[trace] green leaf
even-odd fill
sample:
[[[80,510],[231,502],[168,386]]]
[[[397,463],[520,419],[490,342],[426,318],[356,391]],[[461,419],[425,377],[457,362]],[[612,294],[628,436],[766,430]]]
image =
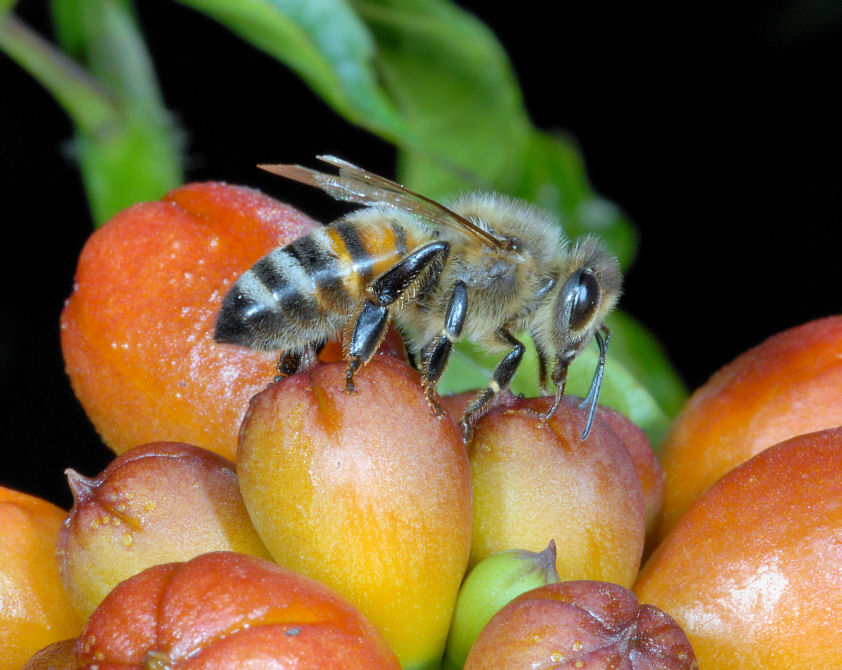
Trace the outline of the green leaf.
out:
[[[354,6],[371,30],[377,45],[376,64],[386,90],[415,134],[422,139],[422,149],[407,151],[400,156],[400,178],[428,196],[440,197],[465,188],[489,188],[506,191],[518,181],[531,126],[524,110],[518,85],[505,52],[489,29],[470,14],[443,0],[368,0],[355,2]]]
[[[626,265],[633,255],[635,239],[632,229],[617,207],[592,193],[578,151],[570,140],[545,135],[533,128],[524,107],[517,80],[504,50],[490,30],[475,17],[444,0],[362,0],[350,3],[336,0],[180,0],[184,4],[205,13],[295,70],[327,103],[350,120],[398,144],[400,179],[415,189],[433,197],[443,197],[465,189],[488,188],[536,201],[558,215],[571,238],[586,232],[598,232]]]
[[[204,13],[224,25],[243,39],[283,62],[299,75],[328,104],[350,121],[367,128],[392,141],[410,142],[412,133],[378,83],[374,63],[375,46],[368,30],[344,0],[179,0],[184,4]]]
[[[595,193],[589,183],[583,158],[574,141],[561,133],[550,134],[535,130],[531,133],[527,149],[527,157],[521,181],[514,190],[515,195],[537,204],[554,213],[559,219],[566,236],[572,239],[588,234],[594,234],[600,237],[618,258],[622,267],[627,268],[632,262],[637,244],[637,235],[631,223],[615,204]]]
[[[548,135],[534,128],[527,116],[514,73],[505,52],[489,29],[473,16],[442,0],[367,0],[354,5],[368,24],[378,45],[377,64],[387,91],[424,145],[423,152],[408,145],[399,157],[400,179],[414,189],[437,198],[465,189],[485,188],[503,192],[538,203],[558,216],[567,235],[573,238],[586,233],[598,233],[627,267],[634,254],[636,240],[633,228],[616,206],[592,192],[580,154],[573,141],[560,135]]]
[[[149,124],[130,115],[108,132],[101,134],[78,133],[73,145],[83,176],[88,199],[96,225],[101,225],[118,212],[138,202],[156,200],[166,192],[182,182],[180,168],[174,156],[171,141],[162,138],[167,128],[150,128]]]
[[[583,159],[575,143],[565,135],[543,133],[532,126],[525,112],[516,79],[506,56],[493,34],[473,17],[444,0],[366,0],[354,4],[371,29],[378,46],[377,60],[384,86],[411,127],[423,140],[424,152],[406,146],[399,159],[401,181],[434,198],[477,186],[504,192],[535,202],[556,214],[568,238],[597,233],[626,267],[632,262],[637,242],[634,228],[616,205],[594,193],[588,180]],[[610,361],[602,402],[630,412],[653,438],[659,439],[670,413],[683,401],[684,392],[662,352],[650,337],[629,318],[617,317],[614,340],[626,343]],[[484,387],[499,359],[468,344],[459,344],[441,386],[443,393]],[[512,385],[514,392],[537,395],[537,356],[531,344]],[[580,385],[581,362],[571,370],[569,390],[586,394],[593,366]],[[618,393],[635,391],[630,406]],[[644,353],[636,357],[634,347],[640,346]]]
[[[116,121],[118,111],[113,100],[89,73],[10,13],[0,18],[0,48],[13,59],[53,95],[78,127],[90,130]]]

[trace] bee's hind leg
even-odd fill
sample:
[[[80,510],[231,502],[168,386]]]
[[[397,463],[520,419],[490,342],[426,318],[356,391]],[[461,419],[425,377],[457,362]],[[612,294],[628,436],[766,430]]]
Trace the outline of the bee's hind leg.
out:
[[[327,341],[320,341],[307,348],[304,352],[288,351],[281,353],[277,365],[278,374],[274,379],[275,382],[293,375],[303,367],[308,368],[318,357],[325,345]]]
[[[277,365],[278,374],[274,380],[276,382],[293,375],[297,372],[300,366],[302,357],[300,353],[294,352],[283,352],[280,356]]]
[[[441,333],[425,345],[421,354],[422,370],[422,381],[428,403],[435,414],[440,417],[444,411],[434,396],[436,387],[447,365],[452,350],[453,344],[461,334],[467,309],[467,291],[464,282],[458,280],[453,288],[448,304],[443,327]]]
[[[355,320],[348,349],[348,367],[346,371],[346,380],[345,389],[346,393],[355,393],[355,388],[353,377],[360,367],[372,357],[384,337],[388,320],[388,310],[386,305],[378,305],[367,299]]]
[[[524,345],[507,331],[500,330],[497,335],[504,342],[512,346],[512,350],[502,359],[495,369],[487,387],[477,395],[465,409],[461,423],[463,434],[466,440],[472,435],[474,424],[489,407],[494,398],[504,389],[508,387],[523,357],[525,350]]]
[[[394,303],[430,268],[434,261],[441,260],[449,251],[449,242],[437,241],[424,245],[392,266],[374,280],[368,288],[368,295],[354,321],[349,340],[345,390],[348,394],[355,392],[353,376],[373,355],[384,338],[389,317],[388,308]]]

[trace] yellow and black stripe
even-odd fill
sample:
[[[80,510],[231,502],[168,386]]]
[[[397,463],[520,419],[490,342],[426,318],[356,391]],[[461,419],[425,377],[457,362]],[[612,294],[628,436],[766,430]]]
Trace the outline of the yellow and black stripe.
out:
[[[386,223],[382,218],[359,221],[347,217],[267,254],[241,276],[224,300],[217,324],[215,339],[258,349],[279,350],[301,349],[332,337],[342,326],[365,294],[366,288],[373,280],[403,258],[417,237],[397,222]]]

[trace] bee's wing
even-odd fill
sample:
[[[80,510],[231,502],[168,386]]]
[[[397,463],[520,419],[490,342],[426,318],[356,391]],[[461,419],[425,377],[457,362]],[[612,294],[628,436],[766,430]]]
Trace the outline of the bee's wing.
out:
[[[365,170],[336,157],[321,154],[319,159],[339,168],[339,175],[331,175],[298,165],[282,164],[257,166],[272,173],[321,189],[336,199],[374,207],[387,207],[414,214],[434,224],[449,225],[483,242],[507,251],[505,240],[482,228],[437,202],[410,190],[398,183]]]

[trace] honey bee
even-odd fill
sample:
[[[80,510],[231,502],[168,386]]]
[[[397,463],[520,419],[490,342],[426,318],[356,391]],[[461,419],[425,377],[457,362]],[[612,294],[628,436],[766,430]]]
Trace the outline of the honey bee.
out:
[[[549,419],[561,403],[569,365],[594,337],[599,347],[598,363],[589,392],[581,405],[591,408],[581,438],[588,437],[601,386],[609,333],[602,322],[620,296],[621,278],[618,262],[597,239],[588,236],[571,246],[552,217],[530,204],[496,193],[468,193],[443,205],[336,157],[319,155],[319,159],[337,168],[339,174],[328,174],[297,165],[260,165],[275,174],[319,188],[334,198],[366,206],[267,254],[237,280],[223,300],[215,331],[216,341],[281,353],[278,368],[283,377],[294,373],[303,361],[310,361],[327,341],[341,333],[347,366],[345,391],[354,392],[354,375],[376,352],[392,320],[407,338],[407,347],[418,364],[430,409],[439,416],[443,411],[434,394],[456,340],[463,337],[503,355],[486,388],[478,392],[464,410],[460,425],[466,436],[497,395],[509,386],[526,350],[514,334],[527,330],[537,349],[541,390],[547,393],[548,362],[553,363],[550,378],[555,386],[555,402],[542,419]]]

